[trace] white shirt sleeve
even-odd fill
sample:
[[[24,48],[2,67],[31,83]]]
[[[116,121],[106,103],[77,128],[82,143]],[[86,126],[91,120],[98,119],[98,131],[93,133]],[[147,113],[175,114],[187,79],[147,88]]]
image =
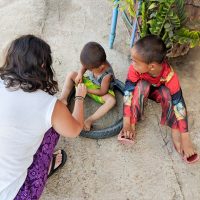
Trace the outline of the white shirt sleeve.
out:
[[[46,124],[47,130],[51,128],[52,126],[52,116],[55,105],[57,101],[57,99],[55,96],[50,103],[48,109],[47,108],[46,119]]]

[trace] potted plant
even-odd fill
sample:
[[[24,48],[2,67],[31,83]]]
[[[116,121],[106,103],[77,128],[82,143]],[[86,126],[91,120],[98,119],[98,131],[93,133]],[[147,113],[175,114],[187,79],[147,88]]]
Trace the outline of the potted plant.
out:
[[[138,1],[130,0],[119,0],[117,3],[122,10],[128,10],[130,16],[131,16],[137,20],[138,30],[140,37],[143,37],[148,34],[152,34],[157,35],[162,38],[166,45],[168,49],[168,57],[175,57],[186,54],[190,48],[200,45],[200,31],[194,29],[188,28],[187,24],[188,18],[186,15],[185,4],[185,0],[142,0],[144,1],[136,0]],[[136,4],[140,3],[139,9],[139,13],[136,17],[136,11],[138,7]]]

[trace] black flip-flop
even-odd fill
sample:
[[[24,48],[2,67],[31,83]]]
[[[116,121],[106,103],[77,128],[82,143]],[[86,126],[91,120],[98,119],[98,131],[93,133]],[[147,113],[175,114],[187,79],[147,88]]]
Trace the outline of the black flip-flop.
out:
[[[53,157],[50,171],[48,175],[48,178],[54,174],[57,170],[63,167],[67,160],[67,155],[65,151],[63,150],[61,150],[62,157],[62,161],[60,165],[56,168],[54,170],[56,158],[57,154],[53,154]]]

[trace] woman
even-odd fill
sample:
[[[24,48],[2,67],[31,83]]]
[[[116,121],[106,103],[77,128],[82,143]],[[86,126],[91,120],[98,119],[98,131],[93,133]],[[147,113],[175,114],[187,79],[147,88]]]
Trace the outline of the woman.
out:
[[[26,35],[20,37],[12,42],[7,54],[4,65],[0,70],[0,104],[1,108],[0,117],[0,200],[39,199],[44,188],[47,178],[65,163],[66,159],[66,152],[60,150],[53,154],[54,149],[61,134],[66,137],[74,137],[78,136],[83,127],[84,118],[83,115],[83,101],[86,94],[86,89],[83,84],[79,84],[76,90],[75,106],[72,115],[60,100],[53,96],[58,90],[58,85],[54,78],[54,73],[51,67],[52,62],[50,46],[41,39],[31,35]]]

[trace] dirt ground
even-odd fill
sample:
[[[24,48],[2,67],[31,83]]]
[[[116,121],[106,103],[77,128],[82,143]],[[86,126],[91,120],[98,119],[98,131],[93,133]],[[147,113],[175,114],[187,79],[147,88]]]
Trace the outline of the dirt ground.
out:
[[[137,143],[132,147],[127,147],[118,143],[116,137],[102,140],[94,140],[80,137],[73,139],[61,138],[57,148],[61,148],[65,149],[68,155],[68,162],[59,172],[49,179],[43,194],[41,200],[155,200],[200,200],[200,162],[194,165],[188,165],[184,164],[181,158],[174,150],[172,145],[169,128],[159,126],[161,111],[160,106],[150,101],[145,110],[145,120],[138,124],[138,128]],[[89,41],[96,41],[102,44],[106,51],[109,62],[112,64],[117,78],[124,81],[126,77],[127,69],[129,65],[128,54],[129,56],[129,36],[120,16],[118,19],[117,34],[113,50],[108,49],[108,40],[110,29],[112,10],[112,2],[107,0],[96,1],[92,0],[84,0],[80,1],[70,0],[0,0],[0,53],[1,57],[0,62],[3,63],[4,50],[10,41],[22,34],[35,34],[43,38],[51,45],[54,62],[53,64],[60,87],[62,86],[66,73],[72,70],[76,70],[80,67],[79,54],[84,44]],[[181,83],[188,110],[191,137],[199,152],[200,152],[200,125],[199,121],[200,115],[200,48],[195,48],[190,51],[188,55],[171,61],[180,78]],[[113,111],[105,118],[112,123],[113,117],[120,118],[121,112]],[[118,105],[121,106],[122,102],[118,99]]]

